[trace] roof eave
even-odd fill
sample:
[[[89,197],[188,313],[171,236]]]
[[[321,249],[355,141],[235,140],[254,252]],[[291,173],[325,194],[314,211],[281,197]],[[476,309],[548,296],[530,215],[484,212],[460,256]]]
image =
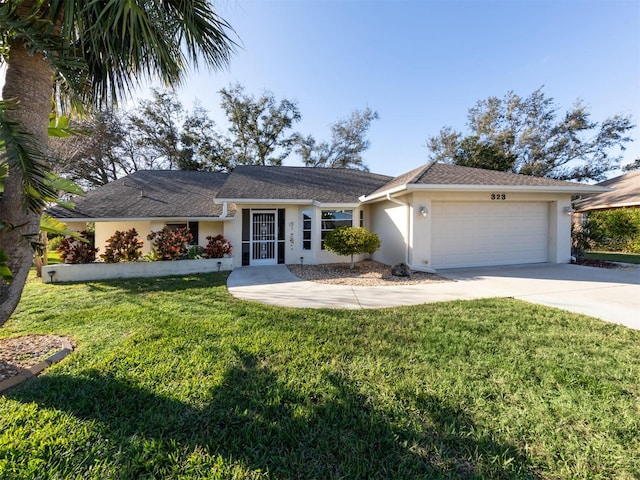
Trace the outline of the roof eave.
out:
[[[405,184],[400,186],[396,187],[373,194],[369,196],[365,195],[359,197],[360,202],[363,203],[384,200],[389,193],[391,195],[402,192],[407,190],[408,185]]]
[[[584,206],[576,205],[575,208],[576,213],[581,213],[590,211],[601,210],[617,209],[630,208],[640,208],[640,203],[636,202],[630,202],[628,203],[618,203],[604,204],[600,204],[593,206]]]
[[[213,217],[203,216],[196,217],[184,216],[142,217],[60,217],[54,217],[54,218],[65,223],[70,222],[129,222],[152,221],[173,221],[177,222],[184,221],[207,221],[211,222],[233,220],[236,216],[229,216],[223,217],[217,216]]]
[[[241,204],[288,204],[309,205],[314,203],[314,200],[308,199],[268,199],[246,198],[215,198],[214,201],[215,204],[222,204],[226,202],[230,203]]]
[[[389,194],[394,194],[405,191],[407,192],[416,191],[446,191],[469,192],[485,192],[489,191],[538,193],[565,193],[569,194],[590,193],[601,193],[613,190],[609,188],[592,185],[551,185],[547,186],[533,185],[484,185],[462,184],[407,184],[377,193],[371,196],[364,196],[360,197],[360,202],[367,202],[383,200]]]
[[[222,198],[215,198],[215,204],[221,204],[225,202],[248,205],[308,205],[312,205],[318,207],[328,206],[335,207],[356,207],[360,205],[360,202],[324,202],[308,199],[254,199]]]

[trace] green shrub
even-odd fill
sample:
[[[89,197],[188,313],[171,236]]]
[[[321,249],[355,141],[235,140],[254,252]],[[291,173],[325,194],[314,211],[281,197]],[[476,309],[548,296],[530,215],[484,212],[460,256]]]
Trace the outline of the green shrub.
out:
[[[587,218],[581,223],[572,223],[571,228],[571,234],[572,254],[579,258],[584,257],[585,252],[593,249],[598,242],[597,232],[594,228],[593,222]]]
[[[640,251],[640,209],[634,208],[627,208],[625,209],[606,210],[589,212],[588,216],[583,228],[587,230],[590,244],[589,248],[594,249],[635,253]]]
[[[324,245],[326,249],[340,255],[351,256],[351,264],[350,268],[354,270],[354,255],[367,253],[372,254],[382,246],[379,238],[375,233],[369,232],[363,227],[340,227],[328,232],[324,240]]]
[[[138,234],[134,227],[127,231],[117,231],[108,239],[104,254],[100,255],[103,260],[107,263],[132,262],[140,259],[142,251],[143,242],[138,239]]]
[[[154,254],[154,259],[162,261],[175,260],[182,259],[187,257],[190,243],[193,237],[188,228],[179,228],[175,229],[165,226],[162,230],[150,233],[147,237],[151,244]]]
[[[56,249],[60,254],[61,262],[69,264],[82,264],[95,262],[96,256],[98,249],[93,246],[93,236],[87,231],[80,232],[81,239],[70,237],[64,238]]]
[[[199,259],[204,257],[205,255],[205,248],[199,245],[192,245],[188,250],[187,257],[190,259]]]

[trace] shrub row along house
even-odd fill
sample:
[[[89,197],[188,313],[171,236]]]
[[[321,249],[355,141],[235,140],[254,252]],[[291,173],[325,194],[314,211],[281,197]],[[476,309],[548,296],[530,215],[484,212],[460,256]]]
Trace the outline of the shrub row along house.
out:
[[[323,240],[328,232],[340,226],[362,226],[380,236],[383,245],[373,256],[374,260],[391,265],[403,262],[415,270],[430,271],[447,268],[548,262],[565,263],[570,262],[571,195],[604,192],[606,188],[569,182],[431,162],[396,178],[357,170],[302,167],[237,166],[231,173],[180,171],[140,171],[89,192],[75,200],[75,209],[55,207],[48,212],[77,230],[84,230],[88,222],[95,222],[95,243],[103,252],[105,242],[115,231],[135,228],[144,240],[150,232],[166,227],[189,227],[195,244],[205,245],[207,236],[223,235],[234,247],[233,267],[293,263],[318,264],[346,261],[324,248]]]

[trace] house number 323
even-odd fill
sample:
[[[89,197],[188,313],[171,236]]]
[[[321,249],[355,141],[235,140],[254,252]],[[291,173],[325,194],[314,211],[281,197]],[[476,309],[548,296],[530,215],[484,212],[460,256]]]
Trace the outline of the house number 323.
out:
[[[490,196],[491,200],[506,200],[506,194],[502,193],[503,194],[497,193],[492,193]]]

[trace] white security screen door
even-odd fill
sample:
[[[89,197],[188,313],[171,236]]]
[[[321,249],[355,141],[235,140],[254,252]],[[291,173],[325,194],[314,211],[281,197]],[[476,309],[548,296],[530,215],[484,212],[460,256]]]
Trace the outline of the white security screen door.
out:
[[[277,238],[276,223],[276,211],[252,211],[251,232],[251,265],[274,265],[277,263],[276,256],[276,242]]]

